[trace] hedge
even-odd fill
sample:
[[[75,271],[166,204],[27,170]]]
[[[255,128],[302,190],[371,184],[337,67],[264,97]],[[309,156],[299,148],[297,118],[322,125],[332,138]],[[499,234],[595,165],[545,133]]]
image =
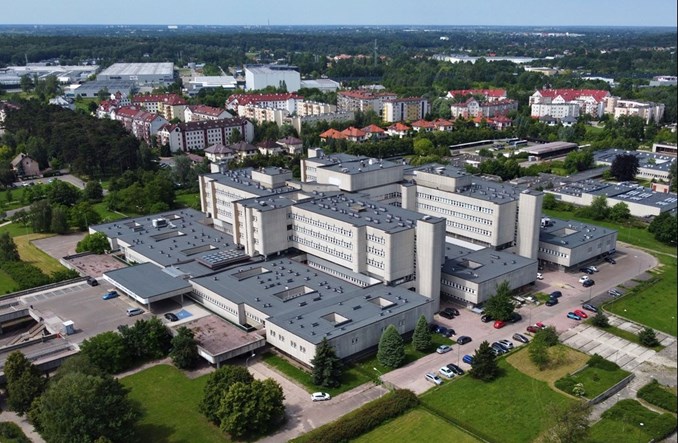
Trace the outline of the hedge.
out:
[[[560,390],[569,394],[573,394],[573,390],[577,382],[571,375],[567,375],[562,378],[555,381],[554,385]]]
[[[596,368],[607,371],[616,371],[620,367],[615,363],[605,359],[598,354],[594,354],[588,361],[587,364],[589,367]]]
[[[637,401],[632,399],[626,399],[618,402],[611,408],[603,413],[601,417],[632,425],[638,428],[640,423],[643,423],[643,429],[650,434],[655,441],[661,440],[671,434],[676,428],[677,424],[676,417],[669,413],[658,414],[646,408]]]
[[[678,412],[678,397],[663,388],[655,378],[651,382],[644,386],[637,392],[637,396],[649,403],[674,413]]]
[[[28,263],[17,261],[5,261],[0,266],[0,268],[4,271],[16,282],[19,287],[19,290],[23,290],[45,285],[50,283],[50,277],[46,275],[37,267]]]
[[[21,428],[16,424],[12,422],[0,422],[0,440],[4,443],[31,443],[31,440],[27,438]]]
[[[376,428],[388,420],[399,416],[410,409],[418,405],[419,401],[418,397],[410,390],[394,390],[380,398],[366,404],[352,412],[331,423],[327,424],[293,440],[294,443],[343,443],[356,438]]]

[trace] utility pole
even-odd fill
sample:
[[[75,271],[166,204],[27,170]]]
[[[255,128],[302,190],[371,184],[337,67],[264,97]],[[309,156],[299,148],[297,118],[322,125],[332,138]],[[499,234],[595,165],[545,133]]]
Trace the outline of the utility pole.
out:
[[[378,48],[377,43],[377,39],[375,39],[374,44],[374,64],[376,67],[377,63],[377,52]]]

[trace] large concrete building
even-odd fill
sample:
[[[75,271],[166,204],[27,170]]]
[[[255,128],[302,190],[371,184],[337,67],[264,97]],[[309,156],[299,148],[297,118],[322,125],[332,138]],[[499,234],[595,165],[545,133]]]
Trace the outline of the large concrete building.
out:
[[[297,67],[284,65],[250,65],[245,67],[246,90],[261,90],[270,87],[280,88],[284,86],[287,91],[291,92],[295,92],[299,90],[301,86],[301,78]]]
[[[174,64],[169,62],[162,63],[116,63],[100,72],[97,76],[97,80],[102,81],[118,81],[122,80],[134,82],[138,86],[152,85],[155,86],[167,86],[174,83]]]
[[[594,158],[597,165],[611,166],[618,155],[634,155],[638,160],[638,171],[635,177],[653,181],[663,181],[668,182],[670,177],[670,171],[671,165],[677,161],[675,156],[666,155],[643,151],[631,151],[619,149],[606,149],[608,150],[596,151],[594,154]]]
[[[623,100],[618,97],[611,96],[605,99],[605,113],[613,116],[615,120],[622,116],[636,116],[642,118],[648,125],[651,121],[657,123],[661,121],[664,115],[665,105],[661,103],[647,102],[632,100]]]
[[[410,122],[422,119],[424,119],[430,111],[430,107],[427,99],[418,97],[410,97],[406,98],[387,100],[383,102],[383,113],[382,117],[385,122],[394,123],[400,121],[405,121]]]
[[[184,151],[203,150],[213,145],[228,143],[235,131],[238,131],[242,139],[250,143],[254,137],[254,128],[251,122],[243,118],[232,118],[230,119],[195,121],[175,124],[167,124],[160,128],[158,132],[158,140],[160,144],[168,145],[172,152]]]

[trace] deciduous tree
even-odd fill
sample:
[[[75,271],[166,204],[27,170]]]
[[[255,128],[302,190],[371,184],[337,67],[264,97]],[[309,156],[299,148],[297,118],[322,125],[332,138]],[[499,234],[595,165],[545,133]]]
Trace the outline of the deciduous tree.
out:
[[[255,380],[250,383],[237,382],[230,386],[221,400],[218,412],[220,428],[236,439],[265,434],[278,426],[284,419],[285,409],[283,401],[284,395],[281,387],[275,380],[267,379],[263,381]]]
[[[77,243],[76,250],[78,253],[87,251],[92,252],[96,254],[102,254],[108,251],[110,251],[111,247],[107,237],[105,234],[98,232],[91,234],[87,234],[81,241]]]
[[[9,409],[16,412],[20,416],[28,412],[33,401],[43,393],[46,381],[37,368],[19,351],[14,351],[7,358],[4,368],[7,385],[7,402]]]
[[[181,369],[190,369],[196,366],[200,358],[198,351],[197,341],[195,340],[194,333],[186,327],[181,327],[177,329],[177,334],[172,338],[170,356],[175,366]]]
[[[221,400],[232,384],[239,382],[245,384],[250,384],[254,379],[247,369],[240,366],[228,365],[224,365],[209,375],[203,391],[203,397],[198,407],[199,411],[215,424],[219,425],[221,420],[218,412],[221,404]]]
[[[485,313],[493,318],[493,319],[505,321],[509,319],[514,311],[515,307],[511,302],[511,292],[508,280],[504,280],[496,288],[495,295],[489,298],[485,303],[484,307]]]
[[[20,259],[19,253],[16,245],[11,237],[8,232],[4,232],[0,234],[0,263],[7,261],[19,261]]]
[[[625,154],[620,154],[616,156],[611,165],[610,170],[613,176],[619,181],[629,181],[634,179],[638,172],[639,162],[638,158],[630,152]]]

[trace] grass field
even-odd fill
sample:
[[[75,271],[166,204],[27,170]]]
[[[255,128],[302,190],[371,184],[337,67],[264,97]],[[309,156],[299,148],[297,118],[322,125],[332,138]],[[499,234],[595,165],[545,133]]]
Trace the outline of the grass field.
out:
[[[0,234],[5,232],[9,233],[10,237],[14,238],[18,236],[21,236],[33,233],[32,226],[25,226],[15,223],[10,223],[1,227],[0,228]]]
[[[181,206],[195,209],[200,210],[200,198],[199,193],[177,193],[175,201],[177,205]]]
[[[59,261],[51,257],[31,243],[34,240],[40,239],[53,236],[53,234],[28,234],[30,235],[25,235],[14,237],[14,241],[17,246],[18,251],[22,261],[32,264],[42,270],[45,274],[49,275],[56,271],[64,270],[65,268],[59,262]]]
[[[588,367],[570,377],[577,383],[582,383],[585,390],[585,398],[592,399],[601,394],[629,375],[630,373],[619,368],[612,371],[608,371],[603,369],[591,367]]]
[[[678,325],[675,314],[678,310],[678,301],[676,297],[677,277],[676,258],[660,255],[656,255],[662,265],[657,274],[658,278],[653,284],[647,285],[641,284],[641,287],[632,289],[624,296],[604,306],[606,310],[676,337],[678,331]]]
[[[101,217],[103,223],[109,222],[123,218],[127,217],[127,215],[111,211],[106,208],[106,202],[101,202],[93,205],[92,207]]]
[[[584,366],[590,357],[583,353],[564,345],[559,344],[550,349],[552,356],[561,355],[562,357],[561,361],[541,371],[533,364],[529,357],[528,347],[524,347],[508,356],[506,360],[509,364],[523,373],[537,380],[545,382],[550,386],[554,388],[555,381],[571,373]]]
[[[420,408],[417,408],[404,415],[399,417],[352,441],[355,443],[381,443],[404,442],[423,442],[446,441],[458,443],[472,443],[480,441],[475,438],[440,418]]]
[[[203,376],[193,380],[188,378],[181,372],[172,366],[166,365],[158,365],[121,379],[122,384],[131,389],[130,398],[138,402],[141,406],[144,413],[139,425],[140,435],[139,441],[150,442],[177,443],[193,442],[210,443],[221,443],[230,441],[220,430],[199,413],[197,408],[202,396],[204,386],[207,380],[207,376]]]
[[[509,443],[514,442],[519,443],[532,441],[549,426],[553,412],[551,408],[569,405],[576,401],[551,389],[546,382],[537,380],[519,371],[503,359],[498,362],[504,374],[492,382],[487,383],[468,377],[463,377],[453,383],[448,383],[428,392],[421,397],[423,405],[482,436],[486,436],[491,440]]]
[[[8,294],[17,290],[18,290],[18,286],[14,280],[6,273],[0,269],[0,295]]]
[[[603,418],[590,428],[589,438],[585,441],[592,443],[605,443],[609,442],[622,443],[630,443],[654,441],[663,437],[670,429],[672,425],[675,430],[676,420],[675,416],[667,413],[660,415],[646,408],[635,400],[627,399],[619,402],[603,413]]]

